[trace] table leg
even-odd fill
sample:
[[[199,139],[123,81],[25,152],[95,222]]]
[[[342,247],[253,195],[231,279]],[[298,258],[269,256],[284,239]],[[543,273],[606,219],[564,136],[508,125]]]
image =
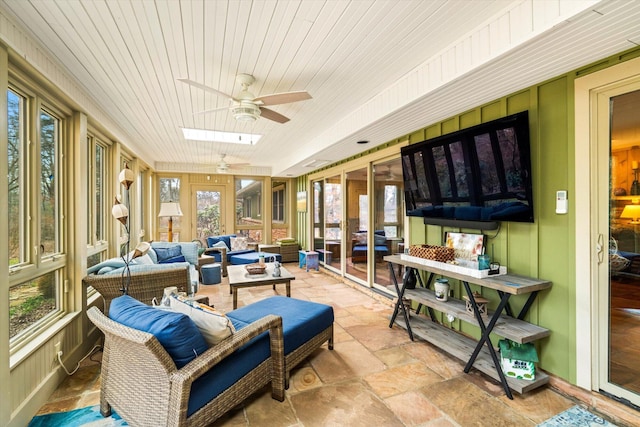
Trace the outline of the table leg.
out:
[[[286,293],[287,297],[291,297],[291,285],[290,281],[287,281],[286,284]]]
[[[507,304],[510,294],[503,293],[501,300],[496,310],[486,326],[484,320],[478,309],[476,302],[468,282],[462,281],[472,306],[474,310],[475,316],[482,332],[482,335],[464,369],[465,374],[469,372],[479,353],[482,347],[485,343],[491,356],[505,393],[509,399],[513,399],[513,397],[505,376],[503,372],[499,361],[490,339],[490,334],[500,316],[501,313]]]
[[[391,273],[392,280],[396,289],[398,295],[398,299],[396,303],[392,317],[389,326],[391,329],[400,310],[402,311],[405,321],[410,339],[414,342],[414,339],[410,324],[409,317],[405,307],[403,303],[403,297],[405,289],[405,285],[404,281],[401,289],[399,288],[396,277],[393,270],[393,263],[389,262],[389,266]],[[411,274],[416,274],[410,270],[410,267],[407,267]]]
[[[233,296],[233,309],[235,310],[237,307],[237,295],[238,289],[235,287],[231,287],[232,292]]]
[[[516,319],[523,320],[534,301],[539,291],[534,291],[530,293],[528,298],[518,315]],[[504,309],[507,315],[512,316],[510,317],[515,317],[511,308],[507,303]],[[504,295],[504,292],[497,290],[497,292],[502,299]]]

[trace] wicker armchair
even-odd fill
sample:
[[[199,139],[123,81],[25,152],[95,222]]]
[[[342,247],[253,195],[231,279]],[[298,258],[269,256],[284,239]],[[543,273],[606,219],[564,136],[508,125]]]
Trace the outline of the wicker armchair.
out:
[[[155,296],[158,302],[162,299],[164,287],[176,286],[179,292],[187,292],[190,284],[190,276],[188,267],[181,267],[179,268],[163,269],[156,272],[141,272],[131,273],[131,280],[128,290],[128,294],[134,298],[149,305]],[[99,275],[91,274],[83,278],[83,282],[84,286],[92,286],[96,291],[100,293],[104,299],[104,312],[108,313],[110,303],[112,299],[122,295],[122,278],[119,274],[109,275]]]
[[[268,315],[240,330],[178,370],[172,359],[155,337],[151,334],[127,327],[108,318],[94,306],[87,311],[88,318],[105,333],[105,348],[102,360],[100,409],[103,416],[110,416],[112,407],[129,425],[144,426],[199,426],[208,425],[270,382],[272,387],[272,397],[279,401],[284,401],[284,349],[282,321],[280,316]],[[258,335],[269,330],[270,338],[271,356],[254,368],[237,382],[187,417],[187,408],[193,382],[214,366],[229,357],[233,358],[232,353]]]

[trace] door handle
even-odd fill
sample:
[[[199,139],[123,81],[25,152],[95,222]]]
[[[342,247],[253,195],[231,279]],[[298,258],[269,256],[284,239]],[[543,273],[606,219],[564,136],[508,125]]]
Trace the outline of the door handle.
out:
[[[599,233],[596,245],[596,249],[598,260],[598,264],[601,264],[604,260],[604,237],[602,233]]]

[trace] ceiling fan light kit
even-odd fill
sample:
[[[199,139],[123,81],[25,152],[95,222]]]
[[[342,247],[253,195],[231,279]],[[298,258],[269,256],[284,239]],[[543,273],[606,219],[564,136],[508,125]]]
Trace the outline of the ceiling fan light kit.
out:
[[[246,102],[242,101],[239,105],[231,107],[231,111],[234,117],[237,121],[244,122],[254,122],[260,117],[261,113],[260,109],[254,104],[250,102]]]

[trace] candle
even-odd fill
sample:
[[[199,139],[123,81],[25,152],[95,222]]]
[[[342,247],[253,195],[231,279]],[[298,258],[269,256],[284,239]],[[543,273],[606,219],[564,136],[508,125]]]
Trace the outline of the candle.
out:
[[[638,169],[638,161],[632,161],[632,169]]]

